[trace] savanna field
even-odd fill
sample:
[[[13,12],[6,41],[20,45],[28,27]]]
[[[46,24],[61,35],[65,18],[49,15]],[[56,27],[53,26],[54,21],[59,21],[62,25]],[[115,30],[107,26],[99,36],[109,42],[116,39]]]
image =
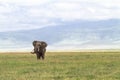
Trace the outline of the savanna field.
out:
[[[2,53],[1,51],[0,56],[0,80],[120,80],[120,52],[47,52],[46,55],[45,60],[36,60],[36,55],[32,54],[25,52],[27,53]]]

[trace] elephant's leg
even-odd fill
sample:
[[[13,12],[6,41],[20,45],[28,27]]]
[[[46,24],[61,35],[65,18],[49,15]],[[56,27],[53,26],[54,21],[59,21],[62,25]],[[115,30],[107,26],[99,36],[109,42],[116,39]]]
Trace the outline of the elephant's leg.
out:
[[[42,60],[46,59],[45,58],[44,54],[43,56],[42,54]]]
[[[42,53],[40,51],[39,55],[40,53],[40,60],[42,57]]]
[[[41,56],[44,61],[45,58],[45,53],[43,51]]]
[[[38,52],[36,53],[37,59],[40,59],[40,54]]]
[[[43,51],[42,56],[44,60],[45,58],[46,48],[44,48]]]

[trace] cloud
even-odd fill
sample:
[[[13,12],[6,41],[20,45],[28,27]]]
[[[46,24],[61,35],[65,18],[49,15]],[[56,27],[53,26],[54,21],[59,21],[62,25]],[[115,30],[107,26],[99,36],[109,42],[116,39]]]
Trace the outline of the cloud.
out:
[[[8,3],[20,5],[30,6],[37,5],[44,4],[49,2],[49,0],[41,0],[43,1],[37,0],[10,0],[12,1],[8,0],[3,0],[5,1],[1,0],[0,1],[1,2]]]
[[[17,30],[26,29],[27,26],[27,29],[40,28],[46,25],[58,24],[62,24],[61,22],[57,22],[56,24],[56,19],[63,22],[67,21],[84,20],[97,20],[114,19],[112,18],[120,19],[120,15],[119,17],[120,11],[120,1],[118,0],[103,0],[105,1],[97,0],[91,0],[93,1],[87,0],[50,0],[42,0],[44,1],[38,0],[4,0],[0,0],[0,28],[1,28],[0,32],[2,31]]]

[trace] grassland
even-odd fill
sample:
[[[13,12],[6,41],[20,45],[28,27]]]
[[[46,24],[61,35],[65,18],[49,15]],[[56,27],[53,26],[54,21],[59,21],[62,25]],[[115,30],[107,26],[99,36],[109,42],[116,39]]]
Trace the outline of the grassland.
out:
[[[0,56],[0,80],[120,80],[120,52],[50,52],[46,53],[46,58],[43,62],[43,60],[36,60],[36,56],[32,54],[28,53],[1,53]]]

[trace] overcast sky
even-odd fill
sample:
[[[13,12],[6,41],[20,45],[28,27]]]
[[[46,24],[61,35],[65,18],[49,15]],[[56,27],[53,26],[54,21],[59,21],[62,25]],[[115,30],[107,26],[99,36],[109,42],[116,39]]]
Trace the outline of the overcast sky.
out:
[[[15,30],[32,29],[37,28],[41,28],[50,25],[54,25],[61,24],[59,21],[63,22],[67,21],[82,20],[98,20],[115,19],[120,19],[120,0],[0,0],[0,32]],[[59,20],[58,22],[55,20]]]

